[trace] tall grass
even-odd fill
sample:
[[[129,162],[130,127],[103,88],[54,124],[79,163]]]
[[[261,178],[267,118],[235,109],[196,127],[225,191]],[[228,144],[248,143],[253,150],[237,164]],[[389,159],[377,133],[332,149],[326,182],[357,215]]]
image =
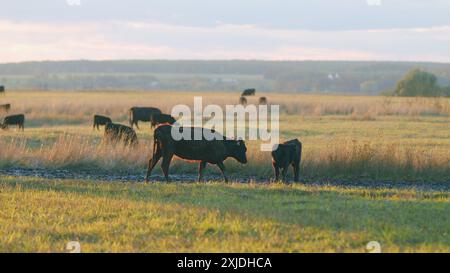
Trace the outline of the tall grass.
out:
[[[113,120],[123,122],[127,121],[128,109],[133,106],[154,106],[159,108],[164,112],[170,113],[173,106],[177,104],[186,104],[192,107],[194,96],[203,96],[203,105],[212,104],[223,106],[227,104],[238,104],[239,94],[221,93],[166,92],[19,92],[10,91],[4,99],[12,104],[12,113],[26,113],[27,123],[32,126],[71,124],[83,124],[90,123],[93,114],[99,113],[111,116]],[[407,98],[385,97],[352,96],[318,95],[264,93],[268,100],[269,104],[279,104],[282,114],[308,116],[341,115],[349,116],[353,119],[370,120],[374,119],[378,116],[390,115],[417,116],[431,115],[440,116],[450,116],[450,98]],[[249,103],[257,103],[258,96],[248,98]]]
[[[330,140],[324,147],[305,147],[301,168],[302,180],[307,181],[318,179],[383,180],[422,181],[450,181],[450,159],[448,151],[443,151],[437,147],[424,148],[344,139]],[[112,145],[86,137],[69,135],[62,135],[50,144],[32,148],[24,138],[13,138],[8,141],[0,139],[0,168],[16,167],[79,170],[94,170],[112,174],[125,172],[135,174],[143,174],[152,150],[150,143],[142,140],[136,148],[122,145]],[[227,166],[230,176],[244,180],[250,178],[270,180],[272,176],[271,157],[269,152],[260,152],[258,142],[248,144],[248,153],[249,164],[241,165],[233,160],[227,160]],[[181,174],[190,173],[196,175],[197,165],[175,158],[171,170],[171,174]],[[218,171],[208,167],[208,174],[220,175]]]
[[[53,169],[99,169],[107,171],[115,170],[113,172],[140,169],[147,158],[149,149],[142,143],[133,149],[128,146],[119,143],[115,145],[108,144],[102,141],[96,141],[86,137],[69,135],[61,135],[53,143],[46,145],[42,144],[39,148],[31,148],[27,140],[20,138],[14,138],[9,141],[0,140],[1,153],[0,154],[0,167],[46,168]],[[146,151],[144,152],[135,152],[137,151]]]
[[[305,143],[301,173],[304,180],[320,179],[378,179],[450,181],[450,155],[449,136],[445,128],[449,124],[450,108],[450,98],[412,98],[286,94],[265,94],[270,104],[279,104],[282,112],[280,123],[282,139],[300,138]],[[97,132],[89,129],[93,113],[109,115],[115,122],[126,122],[129,108],[133,106],[155,106],[169,113],[172,106],[180,103],[192,106],[194,96],[203,96],[203,106],[210,104],[224,105],[238,103],[239,93],[137,92],[27,92],[11,91],[3,98],[12,104],[12,113],[26,113],[26,132],[22,133],[0,131],[0,168],[16,167],[37,168],[93,169],[110,173],[119,172],[143,173],[151,152],[151,134],[147,123],[139,133],[140,144],[134,149],[120,145],[113,146],[102,142]],[[272,177],[270,153],[259,152],[259,142],[248,142],[249,165],[242,166],[232,160],[226,162],[231,175],[266,179]],[[171,173],[196,173],[197,166],[176,159],[172,165]],[[257,103],[258,97],[249,97],[249,103]],[[220,174],[212,168],[207,168],[209,173]]]

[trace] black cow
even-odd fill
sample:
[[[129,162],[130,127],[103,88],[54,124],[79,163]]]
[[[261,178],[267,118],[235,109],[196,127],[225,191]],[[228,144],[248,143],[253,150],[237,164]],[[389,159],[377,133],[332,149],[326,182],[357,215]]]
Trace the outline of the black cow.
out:
[[[25,115],[23,114],[19,114],[17,115],[13,115],[5,117],[1,126],[2,129],[6,129],[9,128],[10,125],[17,125],[20,131],[20,128],[23,132],[24,131]]]
[[[247,103],[247,99],[246,98],[241,96],[239,100],[239,103],[242,105],[246,105]]]
[[[231,157],[243,164],[247,163],[246,153],[247,149],[243,140],[236,140],[226,139],[221,135],[210,129],[189,127],[176,127],[169,125],[161,125],[154,131],[154,137],[153,156],[149,161],[146,179],[147,183],[153,169],[161,157],[163,158],[161,165],[166,181],[169,181],[169,168],[171,160],[174,155],[186,160],[195,161],[199,162],[198,180],[201,181],[203,177],[203,171],[208,163],[217,165],[220,169],[226,182],[228,180],[225,174],[225,167],[223,161],[229,157]],[[191,140],[175,140],[172,136],[171,132],[172,128],[176,128],[182,132],[187,133],[183,130],[190,130]],[[194,131],[203,135],[201,140],[194,140]],[[205,139],[205,133],[216,136],[216,139],[210,140]]]
[[[259,104],[264,105],[268,104],[267,103],[267,98],[265,97],[260,97],[259,100]]]
[[[94,115],[93,122],[93,129],[97,128],[98,131],[100,125],[104,126],[108,123],[112,123],[112,120],[108,117],[100,115]]]
[[[4,86],[0,86],[0,94],[5,94],[5,87]]]
[[[242,94],[241,96],[251,96],[255,95],[256,91],[253,87],[252,89],[245,89]]]
[[[294,139],[280,144],[279,144],[277,149],[272,152],[272,163],[275,173],[276,180],[279,180],[280,168],[282,169],[282,177],[283,181],[286,181],[287,170],[288,170],[290,164],[294,170],[294,181],[298,183],[299,177],[300,166],[302,149],[302,144],[298,139]]]
[[[0,106],[0,110],[4,111],[5,112],[9,112],[10,108],[11,108],[11,104],[3,104],[1,105]]]
[[[132,107],[129,111],[129,117],[130,125],[133,129],[133,125],[135,125],[139,129],[138,125],[138,121],[150,122],[151,120],[152,115],[156,114],[160,114],[162,113],[160,109],[155,108],[151,107]]]
[[[153,114],[151,118],[151,126],[154,127],[157,125],[162,124],[173,124],[176,122],[175,118],[170,115],[166,114]]]
[[[112,123],[107,123],[105,126],[105,132],[104,137],[107,141],[115,143],[119,141],[121,141],[126,145],[135,146],[137,143],[137,136],[134,130],[130,127],[124,125]]]

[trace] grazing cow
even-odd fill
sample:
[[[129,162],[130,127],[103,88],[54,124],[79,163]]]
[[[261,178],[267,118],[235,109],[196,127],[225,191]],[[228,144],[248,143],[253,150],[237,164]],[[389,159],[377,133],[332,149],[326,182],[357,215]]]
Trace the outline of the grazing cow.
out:
[[[242,105],[246,105],[247,103],[247,99],[246,98],[241,96],[239,100],[239,103]]]
[[[153,169],[161,157],[163,158],[161,165],[166,181],[169,182],[169,168],[171,160],[174,155],[186,160],[195,161],[199,162],[198,180],[201,181],[203,177],[203,171],[208,163],[218,165],[226,182],[228,180],[225,174],[225,167],[223,161],[229,157],[231,157],[243,164],[247,163],[246,153],[247,149],[243,140],[236,140],[226,139],[215,131],[210,129],[190,127],[178,127],[179,131],[185,133],[184,130],[190,130],[191,140],[175,140],[172,136],[171,131],[174,126],[168,125],[162,125],[155,129],[154,135],[153,156],[149,161],[146,179],[147,183]],[[194,135],[196,131],[202,135],[202,140],[194,140]],[[205,133],[216,136],[216,138],[212,140],[205,139]]]
[[[93,129],[97,128],[98,131],[100,125],[104,126],[108,123],[112,123],[112,120],[108,117],[100,115],[94,115],[93,124]]]
[[[0,94],[5,94],[5,87],[4,86],[0,86]]]
[[[23,114],[19,114],[17,115],[13,115],[5,117],[1,126],[2,129],[6,129],[9,128],[10,125],[17,125],[20,131],[20,128],[23,132],[24,131],[25,115]]]
[[[165,114],[153,114],[151,118],[151,126],[154,127],[157,125],[164,124],[173,124],[177,121],[171,115]]]
[[[4,111],[5,112],[9,112],[9,111],[11,107],[11,105],[9,104],[4,104],[0,105],[0,110]]]
[[[160,109],[155,108],[151,107],[132,107],[129,111],[130,125],[133,129],[133,125],[135,125],[139,129],[138,125],[138,121],[150,122],[151,121],[151,117],[155,114],[160,114],[162,113]]]
[[[267,103],[267,98],[265,97],[260,97],[259,100],[259,104],[264,105],[268,104]]]
[[[280,144],[279,144],[277,149],[272,152],[272,163],[275,173],[276,180],[279,180],[280,168],[282,169],[282,177],[283,181],[286,181],[287,170],[288,170],[290,164],[294,170],[294,181],[298,182],[299,178],[299,174],[301,158],[302,148],[302,144],[298,139],[294,139]]]
[[[245,89],[243,92],[241,96],[251,96],[255,95],[256,91],[254,88],[252,89]]]
[[[108,141],[115,143],[119,141],[121,141],[126,145],[128,145],[133,146],[137,144],[137,136],[134,130],[130,127],[124,125],[111,123],[107,123],[105,126],[105,131],[104,138]]]

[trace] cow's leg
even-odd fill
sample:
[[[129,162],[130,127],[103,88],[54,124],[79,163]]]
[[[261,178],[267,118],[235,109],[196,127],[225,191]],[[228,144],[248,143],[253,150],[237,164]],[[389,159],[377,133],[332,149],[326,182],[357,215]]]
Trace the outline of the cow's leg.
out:
[[[300,164],[298,163],[293,163],[292,165],[294,169],[294,180],[295,182],[299,182],[299,174]]]
[[[203,161],[202,160],[199,164],[198,175],[198,181],[201,182],[203,178],[203,171],[207,164],[207,162]]]
[[[273,166],[275,174],[275,181],[278,181],[279,180],[280,170],[279,172],[279,167],[275,165],[277,164],[273,164]]]
[[[135,121],[135,122],[136,127],[139,131],[140,129],[138,125],[138,121]]]
[[[171,152],[164,152],[163,155],[163,160],[161,166],[163,172],[165,177],[166,181],[169,182],[169,168],[173,155],[173,153]]]
[[[285,182],[286,184],[287,180],[287,173],[289,166],[288,164],[286,167],[285,165],[282,169],[282,178],[283,182]]]
[[[95,130],[96,126],[95,122],[93,125],[93,130]]]
[[[148,164],[148,168],[145,181],[148,182],[151,175],[151,173],[155,166],[161,158],[162,154],[161,150],[158,147],[154,154],[152,158],[151,157]]]
[[[228,182],[228,179],[225,173],[225,167],[223,163],[224,162],[219,162],[221,163],[217,163],[217,165],[220,169],[221,171],[225,182]]]

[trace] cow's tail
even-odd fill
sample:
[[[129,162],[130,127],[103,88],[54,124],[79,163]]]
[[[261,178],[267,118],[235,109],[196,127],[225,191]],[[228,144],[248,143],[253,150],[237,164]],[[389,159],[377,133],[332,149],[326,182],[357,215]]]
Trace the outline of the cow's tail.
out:
[[[152,168],[152,164],[156,154],[157,146],[157,134],[155,131],[153,138],[153,146],[152,157],[149,159],[147,171],[145,179],[146,183],[147,182],[149,181],[150,175]]]

